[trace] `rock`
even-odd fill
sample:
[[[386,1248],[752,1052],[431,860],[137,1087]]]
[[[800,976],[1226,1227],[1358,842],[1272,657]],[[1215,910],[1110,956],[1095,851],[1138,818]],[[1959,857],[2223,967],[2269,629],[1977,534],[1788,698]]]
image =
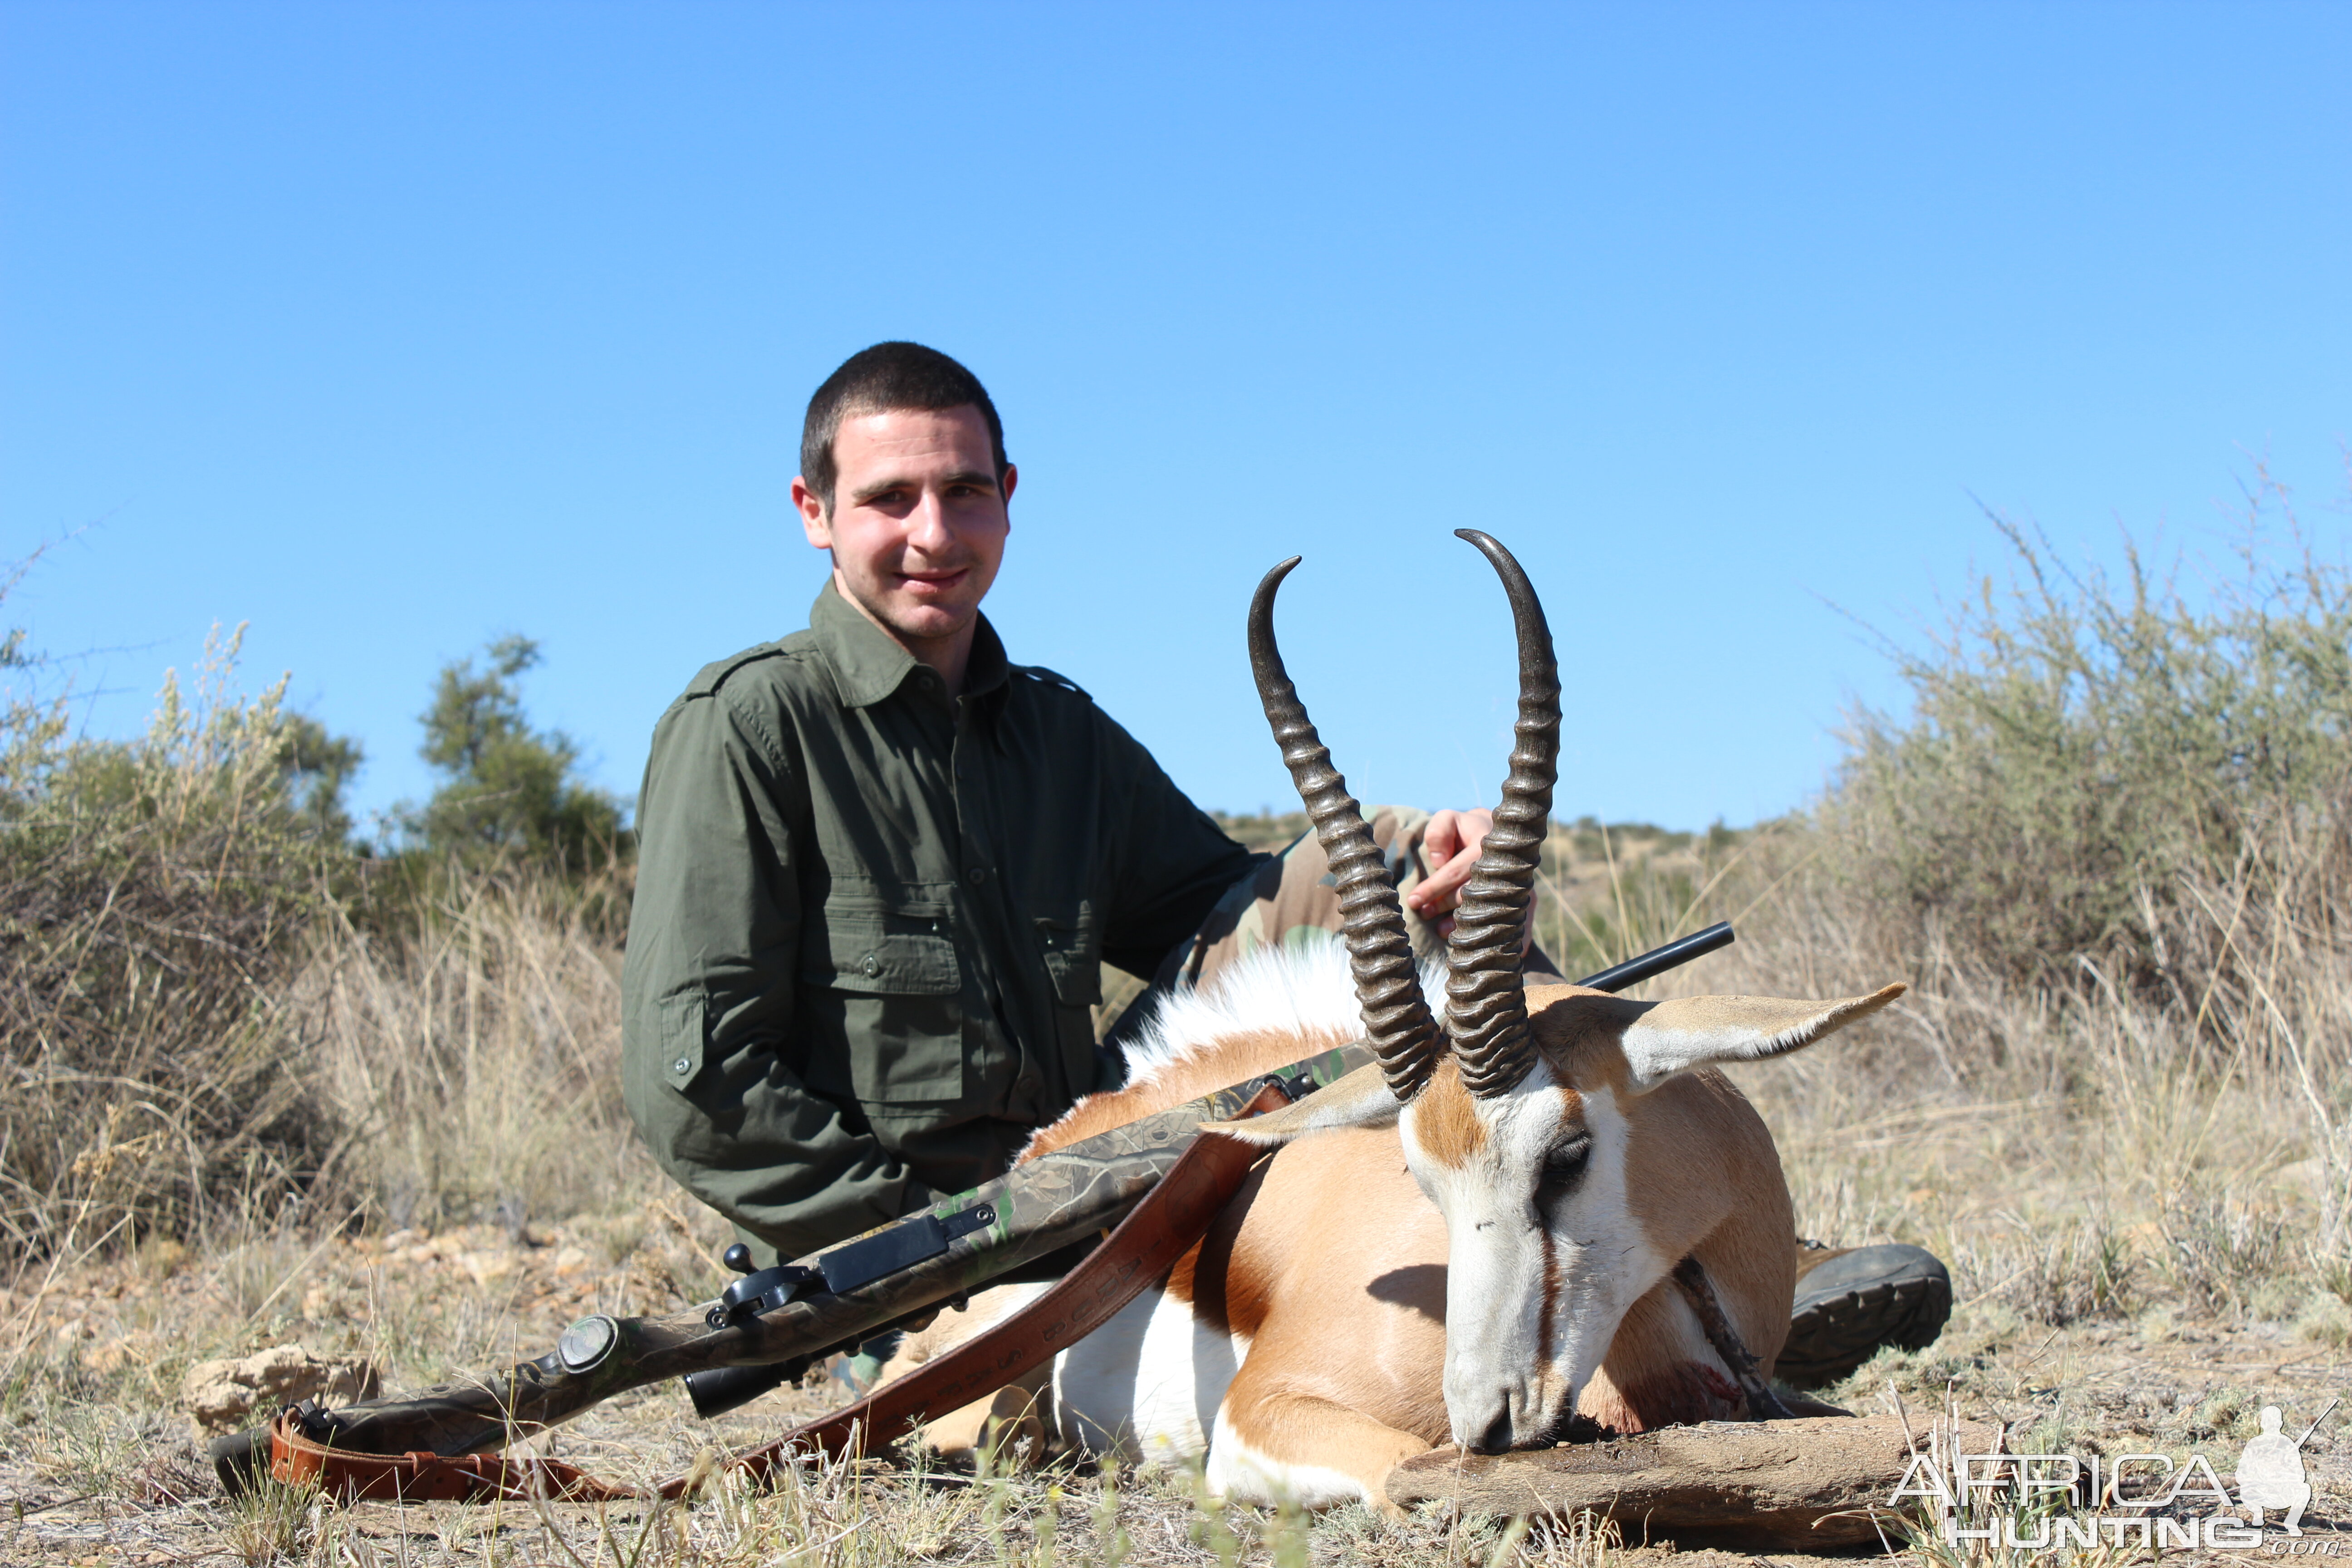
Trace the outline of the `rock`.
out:
[[[460,1254],[457,1261],[471,1277],[478,1287],[488,1288],[504,1282],[517,1271],[520,1263],[511,1253],[500,1250],[479,1249]]]
[[[336,1405],[374,1397],[380,1390],[379,1372],[362,1358],[318,1356],[298,1343],[269,1348],[247,1358],[205,1361],[191,1366],[183,1382],[183,1403],[199,1438],[237,1431],[307,1398]]]
[[[1585,1510],[1615,1520],[1630,1545],[1664,1535],[1698,1544],[1809,1552],[1877,1543],[1881,1526],[1897,1542],[1889,1496],[1900,1482],[1913,1446],[1898,1416],[1805,1418],[1758,1423],[1715,1422],[1599,1442],[1480,1457],[1444,1447],[1408,1459],[1390,1473],[1386,1490],[1397,1505],[1447,1500],[1475,1512],[1570,1518]],[[1968,1452],[1991,1452],[2000,1434],[1995,1425],[1963,1423],[1960,1436]],[[1930,1423],[1914,1416],[1908,1430],[1922,1453],[1927,1450]]]
[[[86,1369],[101,1375],[111,1375],[131,1367],[151,1364],[156,1358],[160,1346],[154,1336],[143,1331],[117,1335],[83,1351],[80,1357],[81,1363]]]

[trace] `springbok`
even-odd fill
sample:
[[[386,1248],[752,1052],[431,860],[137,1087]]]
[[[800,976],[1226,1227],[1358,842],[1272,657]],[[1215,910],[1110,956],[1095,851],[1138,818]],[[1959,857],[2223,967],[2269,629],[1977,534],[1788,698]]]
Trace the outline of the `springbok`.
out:
[[[1462,530],[1500,574],[1514,611],[1521,670],[1517,739],[1499,805],[1448,942],[1443,1025],[1433,1016],[1380,852],[1287,678],[1271,626],[1275,593],[1297,559],[1274,568],[1257,590],[1248,620],[1252,662],[1266,712],[1330,863],[1344,923],[1328,954],[1265,949],[1202,992],[1171,997],[1150,1029],[1135,1081],[1084,1101],[1035,1137],[1024,1159],[1361,1037],[1378,1061],[1285,1110],[1220,1130],[1274,1151],[1165,1281],[1023,1384],[934,1424],[930,1440],[949,1451],[974,1443],[991,1418],[1009,1415],[1062,1444],[1150,1461],[1205,1458],[1210,1486],[1241,1500],[1387,1504],[1383,1480],[1398,1461],[1447,1441],[1477,1453],[1551,1443],[1577,1415],[1622,1433],[1680,1422],[1754,1415],[1731,1365],[1670,1273],[1695,1258],[1731,1328],[1767,1376],[1789,1326],[1797,1262],[1790,1201],[1769,1131],[1715,1064],[1784,1055],[1886,1005],[1903,986],[1832,1003],[1722,996],[1641,1003],[1569,984],[1526,984],[1519,969],[1524,923],[1554,782],[1561,709],[1550,638],[1538,597],[1512,557],[1487,535]],[[994,1321],[1044,1288],[1020,1285],[986,1293],[908,1342],[892,1370],[924,1360]]]

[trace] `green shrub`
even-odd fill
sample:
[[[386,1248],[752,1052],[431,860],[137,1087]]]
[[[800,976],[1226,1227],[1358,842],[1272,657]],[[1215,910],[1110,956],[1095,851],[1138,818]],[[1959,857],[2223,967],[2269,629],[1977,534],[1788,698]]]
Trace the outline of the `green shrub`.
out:
[[[478,865],[536,860],[577,872],[609,863],[622,840],[620,807],[611,796],[576,778],[577,746],[562,731],[535,730],[523,711],[517,679],[540,661],[538,644],[528,637],[508,637],[488,646],[487,668],[478,669],[471,658],[446,665],[436,678],[433,703],[422,719],[425,735],[421,755],[444,775],[444,783],[423,806],[404,809],[403,824],[412,843],[429,856]]]
[[[168,675],[148,732],[131,742],[68,741],[65,705],[12,701],[0,763],[0,1032],[9,1068],[0,1086],[0,1235],[16,1248],[88,1245],[115,1231],[179,1231],[200,1224],[215,1206],[307,1189],[338,1160],[338,1127],[287,1052],[281,993],[298,937],[348,858],[332,830],[341,807],[291,753],[281,685],[250,700],[231,692],[238,639],[209,644],[192,700]]]
[[[494,646],[487,673],[463,663],[443,670],[425,724],[425,752],[448,782],[413,819],[418,846],[384,858],[353,848],[342,793],[362,752],[313,719],[283,710],[283,682],[254,699],[234,689],[238,637],[209,643],[190,693],[168,674],[148,731],[128,742],[72,740],[70,703],[12,691],[0,711],[0,1247],[16,1254],[68,1252],[156,1235],[240,1234],[299,1220],[336,1222],[361,1209],[428,1221],[554,1211],[609,1184],[631,1151],[614,1086],[616,946],[630,897],[615,803],[573,779],[571,742],[529,725],[513,682],[537,653],[520,638]],[[14,632],[0,641],[0,666],[35,682],[44,670]]]
[[[1925,652],[1890,647],[1914,702],[1908,716],[1863,710],[1852,723],[1849,754],[1816,816],[1833,869],[1902,949],[2031,988],[2074,992],[2099,983],[2203,1017],[2215,986],[2248,981],[2244,916],[2330,915],[2334,870],[2345,866],[2345,789],[2352,781],[2352,574],[2301,548],[2283,563],[2251,530],[2235,571],[2193,602],[2127,542],[2122,577],[2063,572],[2043,538],[1996,517],[2012,562],[2006,582],[1988,576]]]

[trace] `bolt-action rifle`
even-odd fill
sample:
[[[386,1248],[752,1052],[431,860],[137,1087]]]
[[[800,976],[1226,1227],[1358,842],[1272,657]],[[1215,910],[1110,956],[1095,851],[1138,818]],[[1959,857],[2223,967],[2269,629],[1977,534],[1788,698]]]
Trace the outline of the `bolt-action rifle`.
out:
[[[310,1440],[349,1453],[457,1456],[481,1453],[542,1431],[625,1391],[680,1376],[699,1415],[716,1415],[794,1378],[816,1359],[915,1321],[994,1282],[1059,1275],[1168,1174],[1204,1122],[1228,1121],[1242,1110],[1270,1079],[1260,1077],[1040,1156],[1002,1177],[820,1254],[759,1270],[739,1243],[722,1259],[740,1275],[715,1300],[665,1317],[586,1316],[564,1330],[552,1351],[499,1373],[326,1411],[307,1403],[291,1413]],[[1727,921],[1612,967],[1580,983],[1601,991],[1620,991],[1732,942]],[[1373,1060],[1359,1042],[1293,1064],[1270,1079],[1293,1100]],[[225,1487],[242,1491],[269,1453],[267,1428],[215,1440],[211,1453]]]

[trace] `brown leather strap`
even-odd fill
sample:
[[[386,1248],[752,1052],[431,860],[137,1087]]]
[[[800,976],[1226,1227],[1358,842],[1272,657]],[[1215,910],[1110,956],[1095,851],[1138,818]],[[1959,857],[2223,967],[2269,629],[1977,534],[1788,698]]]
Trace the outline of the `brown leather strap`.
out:
[[[484,1453],[447,1458],[426,1451],[383,1455],[331,1448],[306,1436],[296,1410],[283,1411],[268,1428],[270,1475],[289,1486],[315,1484],[339,1500],[480,1501],[539,1498],[583,1501],[633,1500],[645,1495],[641,1489],[615,1488],[558,1460]],[[662,1484],[660,1496],[682,1496],[683,1477]]]
[[[876,1452],[929,1420],[1005,1386],[1095,1331],[1160,1278],[1200,1239],[1265,1151],[1221,1134],[1204,1131],[1193,1140],[1171,1171],[1079,1266],[1019,1311],[950,1352],[839,1412],[796,1428],[773,1442],[735,1454],[723,1468],[763,1479],[798,1455]],[[380,1455],[331,1448],[306,1436],[297,1411],[289,1408],[269,1426],[269,1472],[282,1483],[316,1484],[341,1500],[633,1500],[649,1495],[646,1489],[616,1488],[559,1460],[488,1454],[446,1458],[427,1452]],[[1235,1118],[1257,1115],[1289,1103],[1283,1090],[1268,1083]],[[677,1499],[695,1483],[690,1476],[676,1476],[651,1489],[651,1495]]]
[[[796,1452],[837,1456],[880,1451],[920,1425],[1003,1388],[1097,1330],[1170,1270],[1199,1240],[1266,1151],[1216,1132],[1203,1132],[1195,1139],[1171,1170],[1083,1263],[1018,1311],[942,1356],[882,1386],[856,1404],[794,1429],[772,1444],[735,1456],[733,1465],[762,1476]],[[1235,1118],[1255,1116],[1289,1103],[1284,1092],[1269,1083]]]

